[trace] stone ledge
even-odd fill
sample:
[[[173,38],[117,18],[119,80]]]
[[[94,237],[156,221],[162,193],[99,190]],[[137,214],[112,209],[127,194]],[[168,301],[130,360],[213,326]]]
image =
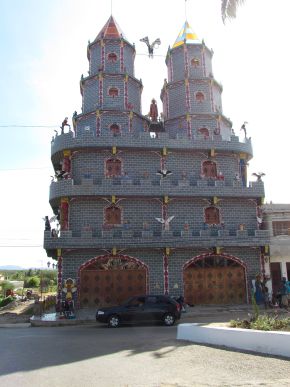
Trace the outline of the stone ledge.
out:
[[[215,345],[267,354],[288,357],[290,358],[290,332],[270,331],[264,331],[234,328],[207,326],[195,323],[187,323],[183,324],[178,324],[177,339],[191,341],[191,342]]]

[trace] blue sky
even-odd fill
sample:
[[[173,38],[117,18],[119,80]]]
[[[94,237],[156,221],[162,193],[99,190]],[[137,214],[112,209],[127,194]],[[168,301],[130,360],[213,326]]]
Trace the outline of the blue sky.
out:
[[[89,70],[86,55],[87,41],[94,39],[110,15],[110,0],[0,0],[0,40],[1,44],[0,99],[0,125],[19,125],[54,126],[46,128],[0,128],[0,172],[1,182],[0,201],[2,220],[0,227],[0,264],[17,264],[25,267],[46,265],[47,260],[45,252],[41,247],[43,234],[43,215],[51,215],[48,198],[51,171],[50,160],[50,142],[54,128],[58,127],[65,116],[70,117],[75,110],[80,111],[81,101],[79,90],[79,78]],[[237,134],[243,120],[249,121],[248,130],[253,142],[254,158],[250,164],[250,172],[262,171],[266,173],[265,182],[267,201],[289,203],[289,189],[285,171],[288,165],[289,123],[288,117],[290,80],[288,76],[290,65],[288,50],[290,4],[288,0],[247,0],[244,6],[240,8],[237,19],[224,25],[221,20],[219,0],[187,0],[187,19],[196,33],[214,52],[213,66],[215,78],[223,84],[223,112],[230,117]],[[129,41],[136,44],[137,53],[135,65],[136,77],[143,80],[144,88],[142,102],[144,115],[148,112],[150,100],[154,97],[159,101],[160,90],[167,75],[164,59],[168,46],[173,44],[185,19],[184,0],[135,1],[131,0],[113,0],[113,14]],[[151,40],[159,37],[162,43],[155,58],[151,60],[147,57],[145,47],[139,40],[147,34]],[[7,247],[3,246],[27,246],[23,247]]]

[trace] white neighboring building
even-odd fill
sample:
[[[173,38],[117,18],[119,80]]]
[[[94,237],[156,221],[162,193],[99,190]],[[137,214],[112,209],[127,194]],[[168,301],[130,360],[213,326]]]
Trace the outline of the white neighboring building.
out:
[[[265,257],[265,271],[267,275],[270,275],[271,279],[268,283],[269,291],[275,293],[279,289],[282,277],[286,277],[290,281],[290,204],[267,204],[263,206],[263,221],[262,228],[270,230],[270,255]]]

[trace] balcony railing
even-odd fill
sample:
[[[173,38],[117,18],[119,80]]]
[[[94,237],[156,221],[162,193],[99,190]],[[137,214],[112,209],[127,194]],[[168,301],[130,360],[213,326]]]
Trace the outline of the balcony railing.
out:
[[[195,231],[191,230],[175,230],[169,231],[153,230],[133,229],[126,227],[123,228],[117,227],[109,230],[95,229],[87,229],[80,231],[61,231],[58,237],[52,236],[51,232],[47,231],[44,232],[44,248],[48,250],[50,249],[63,248],[107,248],[115,246],[120,247],[162,247],[166,246],[183,247],[208,247],[219,246],[223,247],[230,246],[261,246],[269,243],[270,238],[268,230],[241,230],[211,229]]]
[[[213,148],[220,151],[241,153],[242,152],[252,155],[252,147],[251,140],[247,139],[243,142],[239,142],[239,137],[235,136],[231,136],[230,141],[226,141],[221,138],[221,136],[216,136],[206,139],[202,136],[193,136],[192,138],[176,136],[174,139],[167,133],[159,133],[157,137],[152,137],[149,132],[139,132],[125,133],[119,136],[115,136],[111,133],[102,133],[98,137],[93,131],[89,131],[81,136],[77,137],[71,132],[56,136],[51,143],[51,151],[52,155],[65,149],[100,148],[111,146],[140,149],[161,149],[165,146],[171,149],[179,150],[178,149],[194,151],[195,150],[209,150]]]
[[[178,180],[169,178],[161,180],[156,180],[137,178],[120,178],[104,179],[106,178],[82,178],[79,185],[73,179],[61,180],[56,182],[52,182],[50,186],[50,200],[66,196],[72,197],[77,196],[119,195],[136,196],[169,195],[175,197],[197,197],[212,196],[235,197],[260,197],[264,196],[264,186],[263,182],[250,182],[248,187],[242,186],[241,182],[236,182],[232,180],[227,180],[223,181],[217,180],[202,180],[196,179]]]

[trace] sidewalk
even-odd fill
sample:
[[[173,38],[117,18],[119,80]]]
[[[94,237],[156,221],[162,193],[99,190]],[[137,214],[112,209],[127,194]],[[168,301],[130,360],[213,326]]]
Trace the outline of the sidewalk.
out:
[[[186,312],[182,314],[180,322],[190,319],[200,319],[204,318],[207,320],[211,317],[212,322],[219,321],[228,321],[233,318],[245,318],[250,313],[252,313],[252,305],[245,305],[215,306],[203,306],[187,307]],[[90,308],[86,309],[81,309],[76,311],[76,319],[59,319],[57,313],[47,313],[41,316],[33,316],[30,320],[32,326],[61,326],[74,325],[95,324],[96,322],[95,318],[96,308]]]

